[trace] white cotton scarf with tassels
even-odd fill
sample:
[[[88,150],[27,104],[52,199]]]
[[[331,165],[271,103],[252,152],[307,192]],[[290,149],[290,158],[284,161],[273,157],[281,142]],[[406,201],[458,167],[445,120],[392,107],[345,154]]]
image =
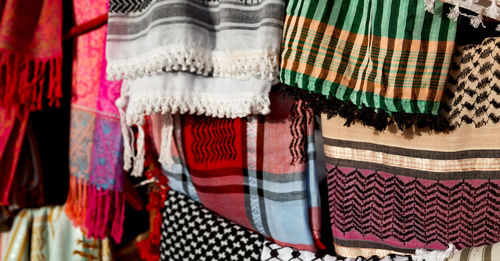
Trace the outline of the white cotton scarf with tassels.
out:
[[[483,18],[488,17],[500,21],[500,0],[440,0],[450,4],[454,7],[449,11],[448,16],[449,18],[456,21],[460,15],[461,16],[468,17],[472,26],[476,28],[480,26],[484,28],[486,27],[483,22]],[[434,12],[434,3],[439,0],[424,0],[426,6],[426,10],[432,13]],[[461,8],[467,9],[476,13],[476,15],[470,15],[460,11],[460,7]],[[500,23],[495,30],[500,31]]]
[[[115,103],[120,110],[124,145],[124,169],[131,170],[132,176],[141,176],[143,169],[145,152],[144,147],[145,134],[142,127],[146,116],[158,113],[163,114],[162,145],[160,153],[160,162],[169,168],[173,162],[170,153],[172,126],[172,114],[183,113],[230,118],[243,117],[255,114],[268,114],[270,109],[269,94],[272,84],[277,82],[279,71],[279,60],[285,5],[283,0],[157,0],[143,1],[137,7],[125,0],[111,0],[107,39],[107,75],[109,79],[124,79],[121,96]],[[132,126],[138,126],[137,145],[132,130]]]

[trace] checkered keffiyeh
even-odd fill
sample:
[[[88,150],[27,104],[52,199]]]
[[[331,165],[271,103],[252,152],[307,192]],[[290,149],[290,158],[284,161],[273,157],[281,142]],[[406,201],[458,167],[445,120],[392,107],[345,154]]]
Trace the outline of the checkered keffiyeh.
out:
[[[254,231],[258,232],[275,242],[305,250],[316,250],[314,238],[320,237],[320,213],[318,183],[316,178],[312,112],[305,109],[302,103],[293,101],[290,97],[283,99],[280,94],[272,94],[271,113],[267,116],[236,119],[219,119],[199,116],[183,115],[175,120],[175,145],[172,153],[177,163],[167,172],[170,188],[188,195],[216,213]]]
[[[405,113],[437,115],[453,51],[457,23],[445,17],[449,7],[437,0],[434,14],[425,11],[424,1],[347,0],[335,1],[303,1],[291,0],[287,7],[282,54],[281,73],[281,81],[285,84],[322,95],[321,98],[331,98],[352,104],[355,109],[365,107],[392,113]],[[333,102],[323,99],[324,104]]]

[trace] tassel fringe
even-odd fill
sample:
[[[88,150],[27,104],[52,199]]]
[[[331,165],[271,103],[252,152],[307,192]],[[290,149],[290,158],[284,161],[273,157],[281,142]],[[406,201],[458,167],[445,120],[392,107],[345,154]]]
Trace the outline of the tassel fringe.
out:
[[[108,190],[104,191],[94,185],[83,179],[72,176],[70,178],[70,187],[65,209],[66,214],[73,222],[74,226],[80,227],[86,232],[87,236],[103,239],[109,235],[113,238],[115,242],[120,243],[123,232],[123,228],[125,204],[125,197],[123,192]]]
[[[430,251],[423,249],[417,249],[414,256],[413,254],[411,258],[415,261],[445,261],[458,251],[452,243],[449,243],[448,247],[449,248],[444,251],[440,251],[436,250],[434,251]]]
[[[0,51],[0,106],[25,105],[32,110],[42,110],[43,94],[45,93],[49,106],[60,107],[60,98],[62,98],[62,89],[61,80],[62,74],[61,70],[62,66],[62,56],[60,55],[50,59],[38,59],[10,51],[5,49]]]
[[[394,112],[390,114],[382,110],[377,110],[363,106],[360,108],[351,102],[345,102],[332,97],[327,98],[323,95],[298,88],[281,84],[276,88],[282,93],[302,100],[317,113],[326,113],[328,117],[338,116],[346,119],[345,127],[360,121],[363,125],[373,127],[378,131],[383,131],[390,125],[395,123],[401,131],[415,127],[420,128],[428,127],[437,132],[444,132],[453,130],[453,128],[445,118],[439,115],[421,114],[414,114],[402,112]]]

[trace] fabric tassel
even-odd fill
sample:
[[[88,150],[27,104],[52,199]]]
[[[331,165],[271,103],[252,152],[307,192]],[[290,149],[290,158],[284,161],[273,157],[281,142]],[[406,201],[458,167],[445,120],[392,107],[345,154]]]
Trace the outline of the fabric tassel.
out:
[[[479,14],[479,15],[471,17],[470,23],[474,28],[478,28],[480,24],[484,28],[486,28],[484,24],[483,23],[483,16]]]
[[[137,148],[137,152],[135,156],[134,165],[131,174],[131,176],[136,177],[141,177],[143,173],[144,169],[145,155],[145,134],[144,129],[142,125],[138,125],[138,129]],[[164,149],[161,150],[164,151]]]
[[[62,89],[61,80],[62,74],[61,70],[62,66],[62,56],[60,55],[50,59],[38,59],[4,49],[0,51],[0,87],[0,105],[4,106],[21,105],[25,105],[32,110],[42,110],[42,96],[44,92],[44,84],[48,81],[46,96],[49,102],[49,106],[54,106],[59,107],[60,103],[59,101],[62,96]]]
[[[435,251],[430,251],[423,249],[418,249],[415,251],[415,255],[412,255],[412,259],[415,261],[445,261],[458,251],[452,243],[449,243],[448,247],[449,248],[444,251],[434,250]]]
[[[115,104],[119,110],[120,118],[121,132],[123,140],[124,147],[123,156],[124,164],[123,169],[128,172],[132,166],[132,160],[134,157],[134,134],[132,129],[127,125],[125,109],[126,109],[128,101],[127,99],[128,95],[128,90],[126,82],[123,82],[121,91],[121,95],[115,102]]]
[[[457,21],[459,16],[461,15],[460,10],[460,8],[458,4],[448,13],[447,17],[452,20],[455,21]]]
[[[496,0],[492,0],[491,3],[491,4],[486,10],[486,15],[493,18],[497,18],[499,14],[499,8],[496,3]]]
[[[496,28],[496,31],[500,31],[500,24],[498,24]]]
[[[173,126],[174,122],[171,114],[165,114],[161,116],[163,121],[162,123],[161,134],[161,149],[159,157],[159,161],[162,165],[170,170],[174,163],[171,152],[172,139],[173,131]]]
[[[425,9],[426,11],[431,13],[434,14],[434,8],[435,0],[424,0],[425,4]]]

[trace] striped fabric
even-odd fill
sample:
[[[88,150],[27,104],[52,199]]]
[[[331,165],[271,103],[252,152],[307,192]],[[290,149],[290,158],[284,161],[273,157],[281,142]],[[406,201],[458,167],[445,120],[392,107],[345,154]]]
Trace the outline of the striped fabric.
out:
[[[119,79],[131,79],[159,73],[163,71],[183,71],[208,76],[249,79],[253,77],[272,80],[277,79],[279,54],[285,8],[283,0],[241,1],[230,0],[208,1],[174,0],[111,0],[108,25],[107,45],[108,77]]]
[[[452,55],[457,24],[444,16],[449,8],[437,0],[434,15],[425,11],[424,1],[404,0],[376,0],[304,1],[292,0],[287,7],[281,68],[281,79],[283,83],[344,101],[350,102],[359,107],[364,106],[383,110],[389,112],[399,112],[429,114],[437,115]]]
[[[500,241],[500,214],[498,210],[500,206],[500,133],[497,126],[491,125],[476,128],[472,125],[464,125],[449,134],[438,134],[428,131],[413,132],[409,131],[395,133],[395,125],[386,132],[374,134],[373,130],[363,126],[355,125],[348,128],[344,127],[342,119],[334,118],[329,120],[323,115],[322,124],[327,171],[330,212],[334,241],[337,253],[347,256],[359,255],[370,256],[376,254],[381,256],[391,253],[411,253],[418,248],[444,250],[451,241],[458,249],[494,243]]]
[[[176,120],[174,130],[175,140],[172,152],[176,161],[172,169],[166,171],[171,189],[187,195],[218,214],[247,228],[260,233],[279,245],[290,246],[303,250],[315,251],[315,238],[319,238],[321,229],[319,192],[315,166],[315,151],[312,113],[290,98],[283,99],[281,94],[274,93],[271,97],[272,103],[271,113],[265,117],[254,117],[238,119],[220,119],[187,115],[183,115]],[[160,136],[160,130],[153,118],[154,137]],[[160,142],[156,137],[154,141],[159,148]]]
[[[467,248],[463,249],[451,257],[446,261],[491,261],[500,260],[500,243],[496,243],[496,244],[477,247],[471,248]]]

